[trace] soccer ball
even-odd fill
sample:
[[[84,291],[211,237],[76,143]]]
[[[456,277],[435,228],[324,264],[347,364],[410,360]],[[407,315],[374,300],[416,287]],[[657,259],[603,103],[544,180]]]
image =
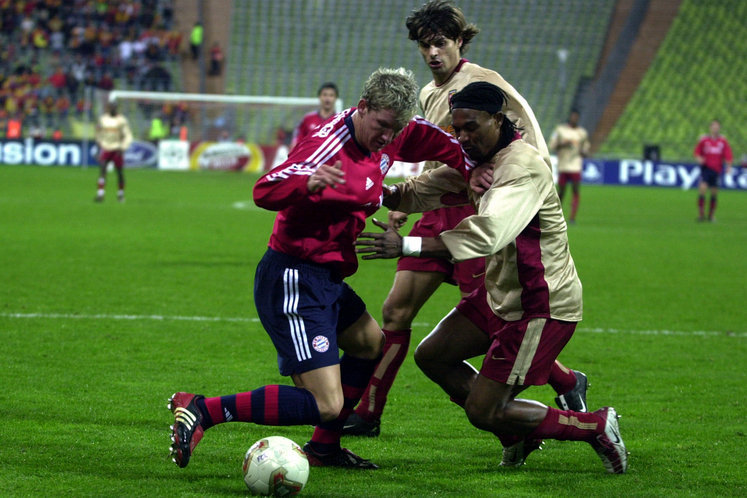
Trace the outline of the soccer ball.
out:
[[[291,496],[300,493],[308,480],[309,472],[309,465],[307,457],[299,445],[287,438],[280,436],[270,436],[261,439],[251,446],[246,453],[243,464],[244,481],[251,492],[255,495]]]

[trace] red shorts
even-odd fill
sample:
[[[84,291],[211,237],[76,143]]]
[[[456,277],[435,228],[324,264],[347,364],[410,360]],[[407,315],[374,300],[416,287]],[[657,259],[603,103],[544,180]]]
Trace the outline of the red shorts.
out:
[[[100,165],[106,165],[111,161],[115,167],[121,169],[124,163],[123,158],[123,154],[121,150],[102,150],[100,156]]]
[[[494,381],[511,385],[543,385],[547,383],[554,362],[575,331],[576,322],[568,322],[547,318],[530,318],[510,322],[497,318],[498,328],[492,329],[490,334],[492,342],[483,361],[480,374]]]
[[[457,304],[456,309],[471,322],[487,335],[489,335],[491,330],[498,327],[498,318],[490,307],[487,301],[487,292],[485,286],[483,285],[476,289],[466,296]]]
[[[581,182],[582,176],[581,172],[574,173],[564,172],[560,172],[558,179],[558,185],[563,186],[568,182],[577,184]]]
[[[485,269],[485,263],[484,258],[473,259],[457,263],[452,263],[446,259],[434,258],[401,257],[397,264],[397,271],[406,270],[424,272],[437,272],[445,275],[447,284],[458,285],[462,293],[469,293],[482,286]],[[474,208],[470,205],[442,208],[424,213],[420,220],[415,223],[409,235],[421,237],[436,237],[442,232],[453,228],[463,219],[476,213]]]

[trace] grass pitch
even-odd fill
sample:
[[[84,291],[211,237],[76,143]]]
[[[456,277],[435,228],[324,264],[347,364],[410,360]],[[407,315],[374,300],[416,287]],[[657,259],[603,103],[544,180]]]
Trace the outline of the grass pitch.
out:
[[[277,373],[274,348],[257,321],[252,296],[253,273],[271,232],[274,214],[255,208],[250,198],[254,176],[243,174],[128,171],[127,203],[115,202],[111,175],[107,201],[94,205],[96,170],[5,166],[0,167],[0,333],[2,337],[0,380],[0,495],[137,496],[235,496],[248,494],[240,475],[244,451],[263,435],[280,434],[303,444],[311,434],[311,427],[269,427],[231,423],[210,430],[196,450],[188,469],[179,469],[168,459],[170,413],[165,400],[177,389],[216,395],[250,390],[267,383],[289,383]],[[622,415],[621,431],[631,453],[627,475],[610,476],[587,444],[550,441],[519,470],[499,469],[500,447],[494,436],[474,429],[459,410],[407,360],[392,391],[379,439],[344,438],[343,444],[381,465],[380,471],[367,472],[312,468],[305,496],[672,496],[747,495],[745,284],[747,272],[747,193],[721,191],[717,223],[695,223],[695,193],[672,189],[584,187],[577,225],[569,227],[570,246],[584,286],[585,318],[560,360],[590,376],[589,404],[592,410],[609,403]],[[376,317],[393,278],[394,261],[362,262],[360,271],[349,280]],[[411,349],[458,300],[455,288],[444,286],[418,316]],[[527,396],[551,404],[554,393],[546,387],[528,390]]]

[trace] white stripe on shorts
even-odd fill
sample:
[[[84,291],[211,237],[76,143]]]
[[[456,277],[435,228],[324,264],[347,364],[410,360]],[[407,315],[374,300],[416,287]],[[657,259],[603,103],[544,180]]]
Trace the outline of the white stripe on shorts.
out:
[[[531,366],[539,344],[544,327],[547,321],[545,318],[537,318],[529,321],[511,372],[508,378],[508,384],[523,385],[527,374]]]
[[[306,335],[305,326],[303,319],[298,313],[299,292],[298,283],[298,269],[286,268],[283,275],[284,291],[284,298],[283,311],[288,319],[290,331],[298,361],[308,360],[311,356]]]

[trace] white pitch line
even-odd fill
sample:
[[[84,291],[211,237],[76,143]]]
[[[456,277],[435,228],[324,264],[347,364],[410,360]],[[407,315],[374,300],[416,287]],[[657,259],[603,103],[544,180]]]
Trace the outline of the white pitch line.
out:
[[[55,313],[0,313],[0,317],[6,318],[47,319],[78,319],[101,320],[130,320],[175,321],[230,322],[259,322],[259,318],[239,317],[216,317],[194,316],[146,315],[106,314],[77,314]]]
[[[0,313],[0,318],[35,319],[73,319],[96,320],[122,320],[131,321],[140,320],[163,321],[225,322],[259,323],[259,317],[220,317],[198,316],[166,315],[142,315],[120,314],[83,314],[61,313]],[[747,332],[701,331],[653,330],[619,329],[615,328],[582,328],[577,328],[578,332],[586,333],[611,334],[655,335],[668,336],[710,336],[747,337]],[[433,324],[426,322],[414,322],[413,327],[433,328]]]

